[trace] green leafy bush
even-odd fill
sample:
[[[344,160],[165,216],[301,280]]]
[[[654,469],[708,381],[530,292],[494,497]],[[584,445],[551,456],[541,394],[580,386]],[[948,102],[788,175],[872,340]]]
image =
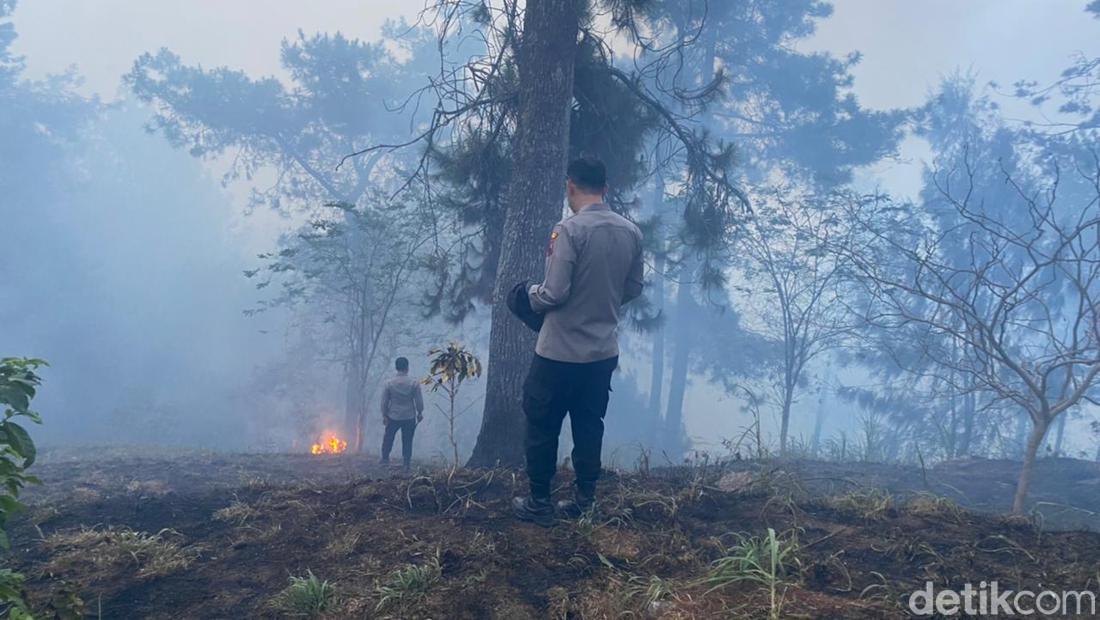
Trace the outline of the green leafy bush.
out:
[[[401,604],[410,600],[415,600],[425,595],[440,579],[442,572],[438,554],[423,565],[410,565],[392,572],[376,589],[376,593],[379,598],[375,611],[380,611],[384,608],[394,603]]]
[[[11,547],[6,531],[7,523],[11,515],[23,507],[18,498],[25,485],[39,482],[36,478],[27,474],[26,470],[34,463],[36,456],[35,445],[28,432],[19,422],[25,419],[37,424],[42,423],[39,415],[29,408],[41,381],[36,369],[48,365],[43,360],[24,358],[1,358],[0,363],[0,405],[3,409],[3,417],[0,421],[0,547],[6,550]],[[7,568],[0,568],[0,614],[9,618],[25,619],[31,617],[21,597],[24,576]]]
[[[291,576],[289,585],[277,595],[271,604],[273,608],[289,616],[298,617],[313,617],[332,608],[335,600],[335,589],[333,584],[326,580],[322,580],[315,576],[311,571],[307,571],[307,575],[303,577]]]

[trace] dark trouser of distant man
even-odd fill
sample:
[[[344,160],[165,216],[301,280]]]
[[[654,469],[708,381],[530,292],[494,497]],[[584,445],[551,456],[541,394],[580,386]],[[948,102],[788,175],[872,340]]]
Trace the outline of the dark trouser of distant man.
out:
[[[524,386],[523,406],[527,425],[525,442],[527,469],[532,497],[550,498],[552,480],[556,471],[559,437],[565,416],[569,416],[573,441],[572,462],[576,477],[576,504],[587,505],[594,500],[596,483],[600,474],[604,420],[609,400],[610,381],[618,362],[618,357],[590,363],[573,363],[553,361],[536,355]]]
[[[416,420],[402,420],[400,421],[391,421],[386,424],[384,434],[382,448],[381,462],[388,465],[396,434],[399,430],[401,434],[402,454],[403,466],[408,469],[411,465],[413,438],[417,424]]]
[[[385,383],[382,393],[380,407],[385,427],[381,460],[382,464],[388,464],[396,432],[400,430],[402,438],[402,453],[404,469],[410,469],[411,463],[413,438],[416,426],[423,418],[422,413],[424,406],[419,382],[408,376],[409,366],[408,358],[399,357],[394,361],[397,374]]]
[[[611,378],[618,362],[617,333],[621,306],[640,295],[643,287],[642,236],[639,228],[602,201],[607,188],[604,164],[590,157],[571,161],[567,170],[567,196],[572,215],[556,225],[547,244],[544,280],[523,291],[523,286],[514,287],[508,301],[510,310],[538,334],[535,355],[523,387],[523,408],[526,420],[525,449],[531,495],[513,499],[513,511],[518,518],[545,526],[553,525],[556,511],[550,496],[557,463],[558,439],[564,419],[569,416],[574,444],[572,459],[577,479],[573,499],[558,503],[557,512],[576,517],[594,507],[597,480],[600,474],[604,418],[608,404]]]

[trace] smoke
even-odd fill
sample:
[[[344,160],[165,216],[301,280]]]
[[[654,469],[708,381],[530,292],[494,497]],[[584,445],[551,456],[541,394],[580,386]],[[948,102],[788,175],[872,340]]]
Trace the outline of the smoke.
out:
[[[259,316],[244,316],[261,295],[242,273],[258,268],[257,252],[270,250],[301,224],[266,212],[244,217],[249,195],[275,185],[271,169],[257,169],[224,186],[218,174],[224,162],[199,160],[146,128],[152,111],[132,101],[118,80],[140,54],[168,46],[192,65],[235,67],[257,80],[270,75],[289,83],[279,57],[279,41],[301,30],[376,39],[383,18],[403,15],[397,2],[367,8],[275,2],[260,10],[214,2],[158,4],[114,0],[70,11],[44,0],[20,4],[13,13],[20,38],[0,46],[0,160],[0,355],[40,356],[52,363],[36,404],[47,422],[38,434],[46,444],[145,443],[243,449],[292,446],[316,430],[312,421],[344,418],[343,369],[321,327],[317,317],[277,309]],[[919,108],[933,97],[941,79],[964,67],[982,93],[991,93],[1006,118],[1037,118],[1035,110],[984,85],[986,81],[1055,80],[1076,51],[1100,58],[1097,27],[1078,1],[1054,9],[1036,4],[892,3],[849,0],[836,2],[834,14],[809,17],[790,50],[831,54],[836,64],[814,73],[819,58],[792,63],[790,79],[777,80],[753,96],[785,98],[775,109],[819,112],[836,122],[783,128],[788,143],[762,147],[734,138],[747,160],[763,160],[772,152],[849,165],[857,186],[917,199],[925,185],[924,166],[935,154],[928,141],[912,133],[895,145],[881,126],[838,132],[836,152],[818,154],[803,146],[814,138],[860,112]],[[623,330],[624,370],[616,379],[608,439],[631,445],[682,432],[697,447],[720,449],[722,439],[744,435],[753,422],[731,375],[753,351],[732,335],[737,322],[714,302],[696,323],[702,341],[678,364],[688,373],[674,379],[676,284],[670,280],[664,305],[667,368],[652,372],[652,335]],[[823,443],[834,433],[859,433],[860,415],[830,392],[841,382],[858,386],[870,378],[858,369],[840,369],[857,353],[822,358],[811,365],[792,413],[792,435]],[[410,331],[440,339],[464,333],[483,346],[485,314],[477,314],[462,328],[410,314],[399,318],[401,335],[382,352],[421,356],[433,342],[406,337]],[[671,393],[680,393],[684,415],[682,428],[661,429],[657,420],[633,425],[640,412],[660,418]],[[1091,408],[1070,421],[1067,444],[1077,451],[1093,445]],[[476,404],[462,421],[461,440],[469,447],[479,422]],[[769,79],[770,64],[746,69],[733,84]],[[663,377],[661,404],[654,411],[647,397],[652,376]],[[351,117],[371,110],[347,109],[337,97],[318,99]],[[773,410],[765,408],[764,429],[774,435]],[[869,164],[847,156],[862,150],[875,156]],[[807,86],[830,80],[837,82],[820,93]],[[26,68],[9,77],[20,53]],[[430,417],[424,433],[442,433]],[[901,157],[881,157],[880,149],[900,152]]]
[[[252,263],[230,227],[237,207],[197,161],[142,129],[147,113],[136,105],[121,105],[95,112],[63,147],[65,175],[40,194],[33,204],[21,206],[2,251],[6,271],[19,276],[4,309],[3,341],[5,353],[42,357],[51,362],[37,407],[46,414],[41,436],[45,442],[136,442],[238,447],[244,446],[242,404],[237,396],[257,365],[270,358],[279,341],[258,333],[266,324],[241,314],[255,295],[240,273]]]

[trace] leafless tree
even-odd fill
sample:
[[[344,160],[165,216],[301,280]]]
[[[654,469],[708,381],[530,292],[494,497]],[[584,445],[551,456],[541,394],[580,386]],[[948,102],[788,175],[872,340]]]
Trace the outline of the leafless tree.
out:
[[[1096,403],[1100,370],[1100,206],[1100,160],[1094,155],[1087,168],[1076,161],[1072,177],[1063,177],[1055,163],[1047,163],[1048,182],[1041,189],[1030,190],[1000,164],[994,164],[1023,207],[1023,213],[1014,213],[1004,204],[984,204],[975,193],[975,168],[967,156],[957,169],[936,171],[934,180],[944,208],[952,210],[956,224],[934,226],[914,210],[881,199],[849,201],[845,213],[860,223],[869,240],[862,248],[833,246],[849,258],[862,277],[869,300],[863,315],[870,324],[891,329],[910,346],[920,342],[921,366],[938,380],[955,386],[959,392],[980,391],[996,406],[1012,406],[1027,414],[1031,427],[1012,506],[1014,513],[1024,510],[1037,452],[1054,420],[1085,401]],[[947,259],[946,247],[966,247],[966,260]]]
[[[343,365],[346,379],[345,430],[352,435],[352,444],[357,451],[362,447],[363,427],[374,385],[379,377],[378,358],[388,347],[395,328],[394,313],[403,304],[412,307],[408,292],[408,282],[429,236],[416,226],[416,213],[406,207],[392,203],[383,208],[349,205],[336,203],[314,218],[296,234],[285,239],[279,251],[260,255],[267,261],[262,269],[246,272],[249,277],[263,276],[256,287],[263,289],[277,279],[282,288],[274,298],[260,302],[259,310],[276,305],[303,305],[320,315],[323,322],[336,326],[336,361]]]
[[[754,213],[745,218],[736,239],[745,278],[743,291],[750,306],[746,310],[768,337],[778,342],[782,358],[777,365],[775,402],[780,406],[780,454],[787,451],[790,416],[799,388],[804,382],[807,365],[821,354],[838,345],[853,328],[844,294],[851,253],[834,253],[826,249],[833,245],[851,248],[855,240],[855,231],[832,213],[840,195],[819,197],[795,194],[784,189],[773,189],[760,197],[754,196]]]

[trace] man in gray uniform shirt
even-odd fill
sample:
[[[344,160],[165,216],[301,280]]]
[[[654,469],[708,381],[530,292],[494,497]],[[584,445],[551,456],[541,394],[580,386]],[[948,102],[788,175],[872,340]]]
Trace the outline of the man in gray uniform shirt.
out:
[[[573,440],[572,462],[576,473],[575,499],[559,503],[558,509],[573,517],[592,507],[601,466],[601,450],[611,377],[618,361],[617,331],[622,305],[641,295],[643,284],[642,235],[637,226],[605,205],[606,175],[604,164],[595,158],[582,158],[572,161],[567,168],[567,198],[573,215],[556,224],[547,247],[544,282],[531,286],[528,293],[532,310],[545,314],[530,370],[523,387],[523,407],[527,423],[525,441],[527,467],[531,496],[515,498],[513,506],[516,517],[546,526],[554,524],[554,506],[551,502],[551,483],[556,469],[558,441],[565,415],[569,414]]]

